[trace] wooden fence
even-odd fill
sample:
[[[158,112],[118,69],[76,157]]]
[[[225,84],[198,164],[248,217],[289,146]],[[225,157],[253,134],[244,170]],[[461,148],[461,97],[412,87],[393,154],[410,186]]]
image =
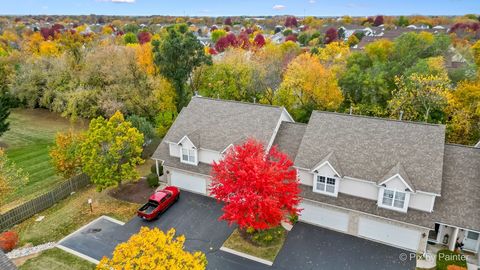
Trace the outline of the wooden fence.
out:
[[[65,198],[75,191],[89,184],[90,182],[89,177],[82,173],[81,175],[75,176],[63,182],[56,185],[53,189],[48,192],[38,196],[37,197],[18,206],[0,215],[0,232],[7,229],[16,224],[21,222],[34,215],[52,206],[59,201]]]

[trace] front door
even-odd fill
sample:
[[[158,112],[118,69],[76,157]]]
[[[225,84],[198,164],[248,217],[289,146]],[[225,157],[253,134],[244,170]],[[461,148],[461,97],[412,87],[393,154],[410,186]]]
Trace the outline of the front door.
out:
[[[467,231],[465,235],[464,242],[463,240],[464,247],[463,247],[464,249],[472,251],[477,252],[480,236],[480,234],[476,232],[471,231]]]

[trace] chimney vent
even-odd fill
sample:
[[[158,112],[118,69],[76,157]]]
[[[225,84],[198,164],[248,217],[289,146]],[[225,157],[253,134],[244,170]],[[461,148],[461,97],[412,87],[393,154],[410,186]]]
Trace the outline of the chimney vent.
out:
[[[349,111],[349,113],[351,116],[353,112],[353,108],[351,104]]]
[[[404,110],[400,111],[399,120],[402,120],[403,119],[403,115],[404,111],[402,111]]]

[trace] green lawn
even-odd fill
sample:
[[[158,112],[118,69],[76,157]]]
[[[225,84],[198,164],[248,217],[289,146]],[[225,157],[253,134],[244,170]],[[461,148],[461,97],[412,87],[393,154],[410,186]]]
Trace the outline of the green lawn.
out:
[[[97,192],[93,186],[90,186],[80,190],[66,199],[61,201],[52,207],[13,227],[13,230],[19,234],[19,247],[29,243],[33,245],[37,245],[53,241],[58,241],[87,223],[102,215],[106,215],[126,222],[134,216],[139,205],[118,200],[109,196],[107,189],[102,192]],[[93,201],[93,213],[91,212],[87,202],[90,197]],[[34,220],[39,216],[44,216],[45,218],[38,222]]]
[[[267,247],[259,246],[254,245],[242,238],[238,229],[235,229],[229,238],[224,242],[223,246],[244,253],[269,261],[273,262],[281,249],[285,240],[285,236],[282,237],[279,242]]]
[[[91,270],[95,269],[95,265],[89,262],[71,254],[57,248],[54,248],[43,252],[38,256],[28,260],[23,264],[19,268],[19,270],[62,270],[68,269],[73,270]]]
[[[465,255],[458,253],[445,249],[446,250],[441,250],[437,252],[436,267],[437,270],[447,270],[448,266],[450,265],[454,265],[458,266],[463,267],[467,270],[467,264],[466,260]]]
[[[83,129],[87,125],[84,123],[79,123],[73,124],[67,119],[61,117],[57,114],[41,109],[14,109],[9,117],[10,129],[0,139],[0,146],[6,148],[7,156],[21,168],[29,174],[29,180],[27,185],[2,199],[2,209],[7,209],[15,205],[20,202],[30,199],[50,188],[52,184],[59,182],[63,179],[56,175],[48,154],[49,148],[53,143],[55,135],[58,131],[79,130]]]

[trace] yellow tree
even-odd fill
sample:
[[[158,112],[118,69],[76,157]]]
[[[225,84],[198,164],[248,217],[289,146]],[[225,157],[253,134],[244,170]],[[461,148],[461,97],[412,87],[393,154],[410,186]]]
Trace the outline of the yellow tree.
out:
[[[143,71],[149,75],[153,75],[155,72],[155,66],[153,62],[153,59],[152,46],[150,42],[142,44],[128,44],[127,46],[135,49],[135,54],[137,62],[137,63]]]
[[[446,98],[449,91],[451,83],[446,73],[435,74],[423,74],[413,73],[407,77],[403,76],[394,78],[397,90],[393,92],[392,98],[389,102],[389,106],[392,116],[396,117],[400,111],[404,112],[404,119],[411,120],[422,120],[426,122],[435,122],[440,119],[432,119],[432,112],[443,112],[447,102]]]
[[[60,55],[61,52],[59,47],[57,43],[54,41],[49,40],[47,41],[42,41],[39,45],[39,55],[42,56],[56,56]]]
[[[276,93],[274,101],[275,104],[285,106],[294,116],[298,121],[307,121],[311,112],[313,109],[326,110],[336,110],[344,99],[341,92],[335,75],[332,71],[321,64],[317,56],[312,55],[308,53],[304,53],[295,58],[288,66],[284,75],[284,79]]]
[[[365,48],[365,51],[370,58],[371,59],[375,61],[378,61],[385,62],[392,53],[394,48],[394,43],[391,41],[387,39],[381,39],[367,45]]]
[[[480,66],[480,40],[478,40],[472,47],[473,54],[475,61],[475,63],[478,65],[476,66]]]
[[[350,53],[349,46],[343,42],[332,42],[328,44],[323,48],[319,50],[318,57],[320,63],[329,68],[336,74],[341,74],[346,64],[346,60]]]
[[[119,244],[115,249],[111,259],[104,257],[97,266],[97,270],[148,270],[152,269],[161,270],[202,270],[206,268],[207,263],[205,254],[199,252],[191,253],[184,250],[185,237],[183,235],[175,238],[175,231],[172,227],[166,234],[158,228],[150,229],[146,227],[142,227],[138,233],[130,237],[127,242]]]
[[[451,92],[447,95],[448,99],[447,113],[451,116],[450,121],[447,122],[447,140],[450,142],[462,144],[475,144],[480,138],[480,79],[478,78],[474,81],[466,81],[459,83],[456,90]]]
[[[50,150],[49,154],[52,160],[52,162],[57,172],[57,173],[61,174],[64,178],[68,178],[80,173],[81,171],[81,157],[79,152],[81,144],[83,140],[83,134],[77,134],[71,131],[64,133],[57,133],[55,140],[55,144]]]

